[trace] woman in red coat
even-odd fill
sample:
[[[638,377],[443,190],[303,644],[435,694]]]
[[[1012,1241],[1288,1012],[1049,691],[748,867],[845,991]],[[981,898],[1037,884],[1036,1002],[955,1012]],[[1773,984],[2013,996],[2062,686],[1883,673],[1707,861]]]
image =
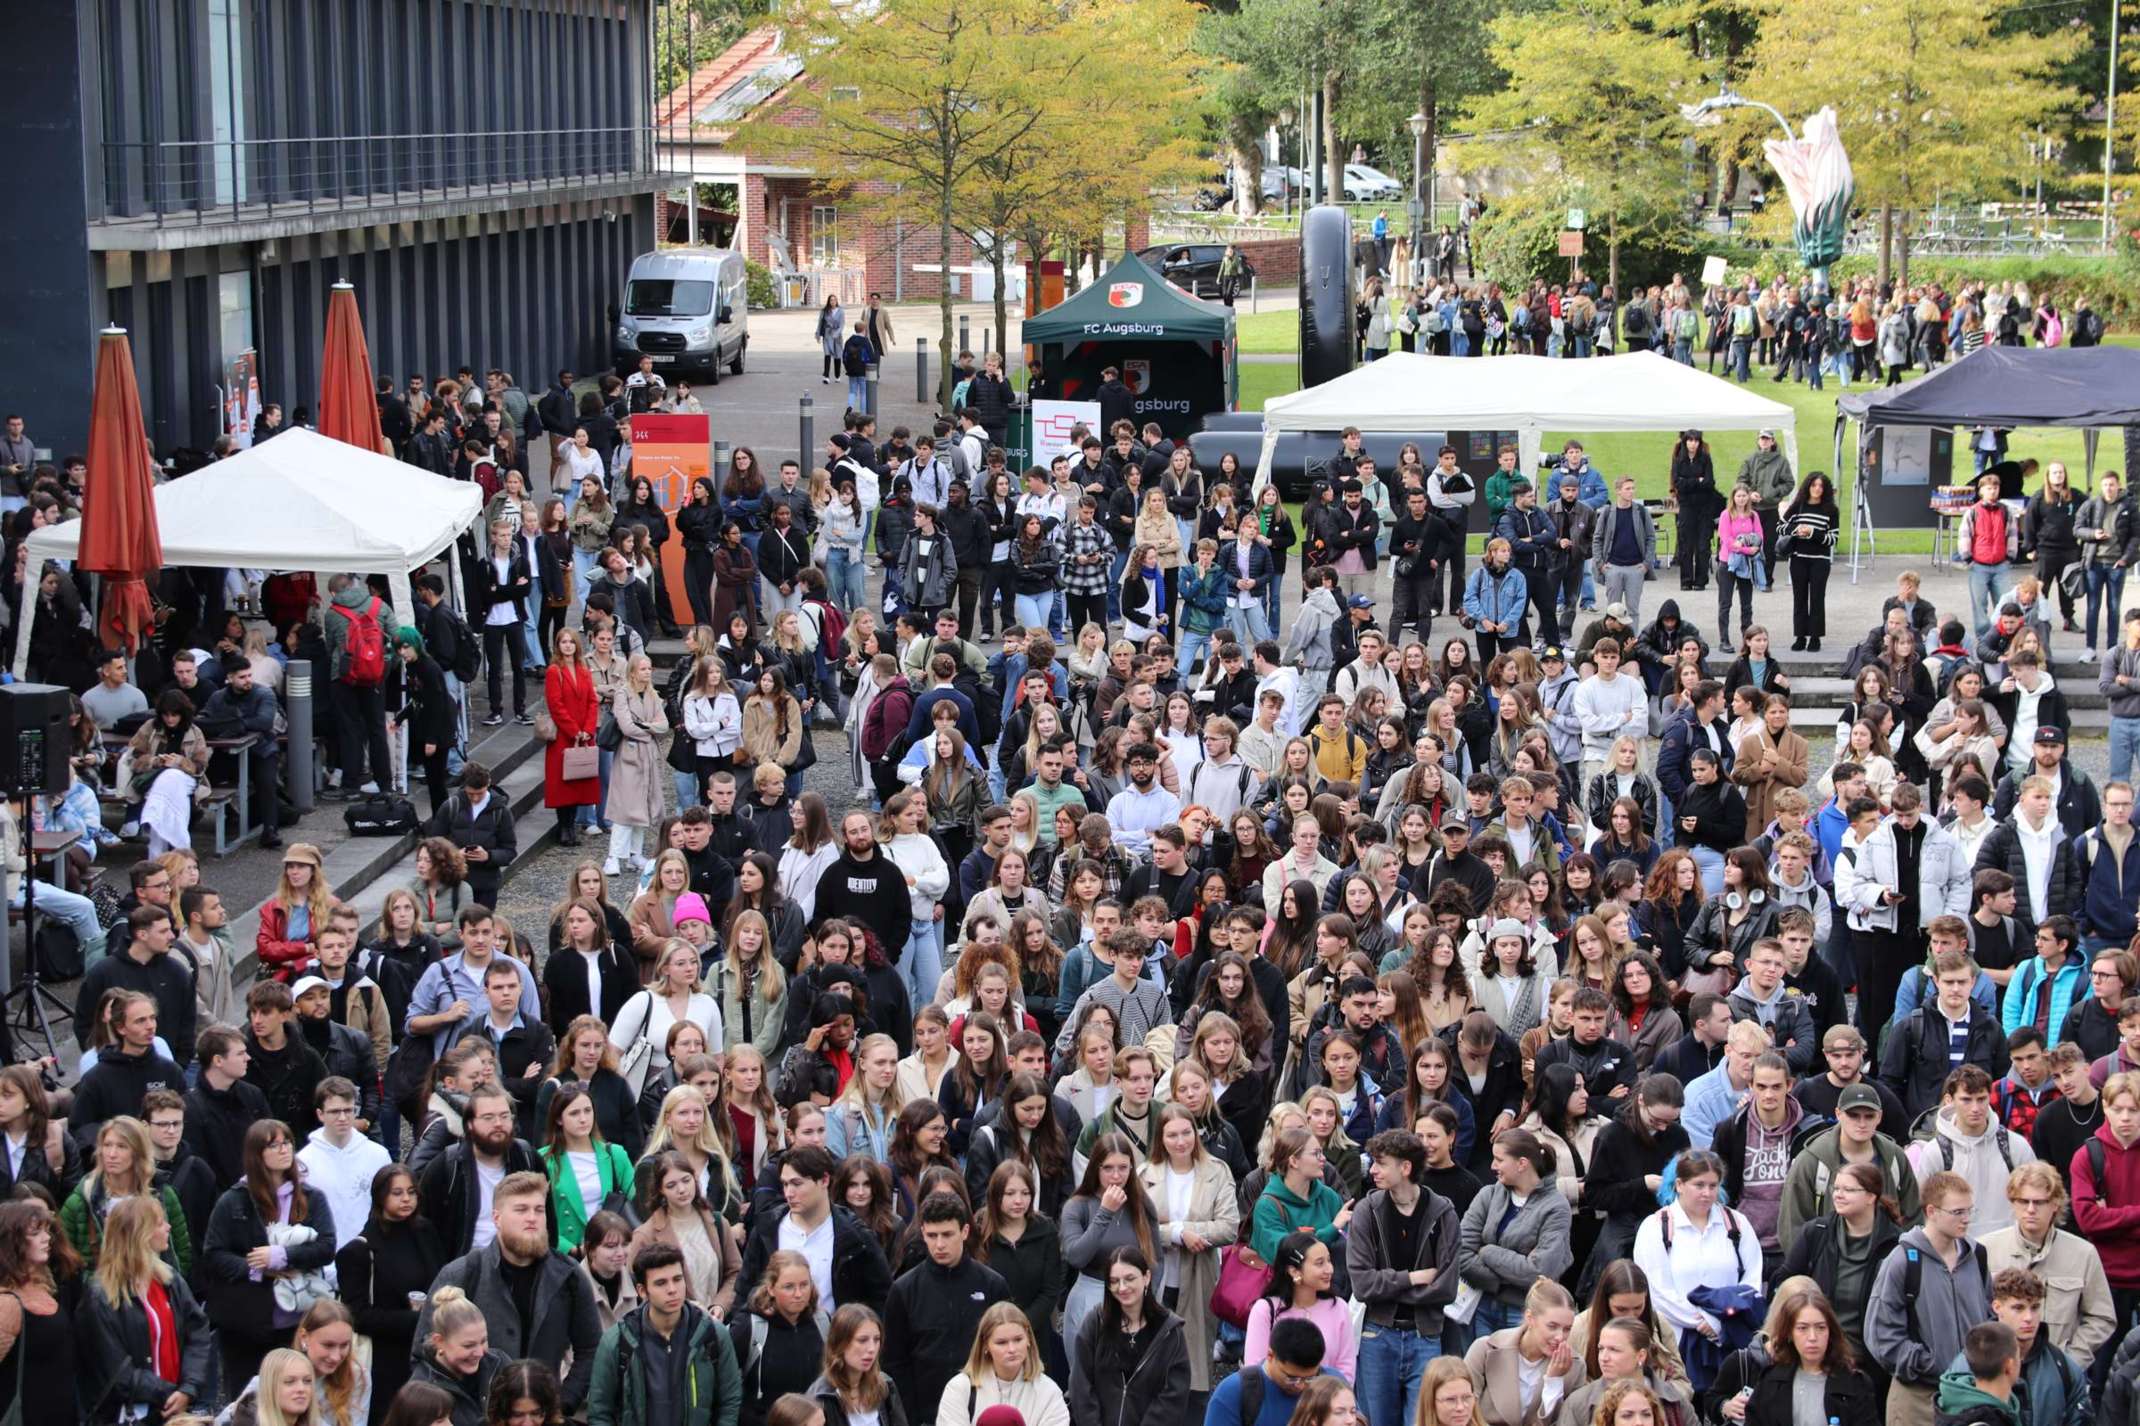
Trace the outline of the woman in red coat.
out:
[[[593,774],[568,781],[564,774],[565,749],[578,745],[594,750],[600,712],[592,677],[584,659],[584,635],[574,627],[563,627],[554,636],[552,657],[545,675],[545,700],[557,733],[545,753],[545,806],[556,812],[559,845],[576,847],[578,808],[595,805],[599,797],[599,777]]]

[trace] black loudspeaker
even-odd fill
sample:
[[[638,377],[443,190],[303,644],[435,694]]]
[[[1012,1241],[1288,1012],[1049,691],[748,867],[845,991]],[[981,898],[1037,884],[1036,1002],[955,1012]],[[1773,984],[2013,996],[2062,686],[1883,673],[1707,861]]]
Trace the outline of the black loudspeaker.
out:
[[[1356,318],[1352,237],[1346,211],[1332,204],[1309,209],[1303,220],[1300,243],[1299,310],[1299,374],[1302,388],[1315,386],[1348,373],[1354,367]]]
[[[48,685],[16,683],[0,685],[0,796],[14,798],[39,794],[63,795],[69,786],[70,724],[71,700],[68,688]]]

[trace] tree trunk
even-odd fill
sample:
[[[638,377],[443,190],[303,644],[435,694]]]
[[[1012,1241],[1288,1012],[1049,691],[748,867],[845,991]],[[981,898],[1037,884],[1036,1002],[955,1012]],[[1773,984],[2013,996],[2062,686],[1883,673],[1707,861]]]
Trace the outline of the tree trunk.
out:
[[[940,191],[939,212],[940,295],[939,408],[948,412],[951,403],[954,345],[954,306],[952,288],[953,229],[952,218],[952,185],[947,174]]]
[[[1909,238],[1908,231],[1911,214],[1905,209],[1900,212],[1900,222],[1895,225],[1894,244],[1896,255],[1896,282],[1905,288],[1909,282]]]
[[[1436,71],[1430,66],[1422,71],[1419,98],[1419,112],[1425,119],[1424,134],[1419,141],[1424,170],[1415,176],[1418,190],[1416,196],[1422,206],[1414,257],[1418,258],[1434,230],[1433,194],[1438,136],[1438,85]]]
[[[1002,360],[1004,373],[1007,378],[1013,371],[1007,350],[1007,270],[1001,229],[992,233],[990,260],[994,277],[994,307],[996,350]]]
[[[1882,204],[1879,210],[1879,229],[1877,271],[1877,281],[1883,288],[1888,284],[1892,273],[1892,247],[1895,235],[1893,204]]]
[[[1338,137],[1336,117],[1340,80],[1334,70],[1323,77],[1323,137],[1326,171],[1325,203],[1342,204],[1345,198],[1344,182],[1344,159],[1338,149]]]
[[[1262,152],[1260,145],[1235,142],[1229,146],[1235,185],[1232,206],[1237,218],[1252,219],[1259,215],[1261,198]]]

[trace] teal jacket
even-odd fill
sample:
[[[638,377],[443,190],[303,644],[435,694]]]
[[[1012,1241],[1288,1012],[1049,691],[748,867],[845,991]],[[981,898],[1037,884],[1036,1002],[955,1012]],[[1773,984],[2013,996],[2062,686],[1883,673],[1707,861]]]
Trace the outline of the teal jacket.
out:
[[[1200,576],[1193,564],[1185,567],[1182,574],[1183,627],[1186,632],[1208,634],[1225,625],[1227,618],[1227,596],[1231,588],[1229,573],[1216,563]]]
[[[677,1330],[688,1341],[686,1377],[680,1391],[684,1413],[678,1426],[737,1426],[742,1397],[741,1379],[731,1339],[726,1329],[700,1309],[687,1303]],[[649,1309],[642,1303],[605,1332],[597,1349],[587,1405],[589,1426],[653,1426],[648,1422],[643,1354],[640,1349]]]
[[[1335,1248],[1343,1237],[1333,1223],[1343,1204],[1337,1192],[1321,1180],[1311,1184],[1308,1198],[1304,1200],[1292,1193],[1281,1176],[1271,1176],[1253,1210],[1250,1248],[1266,1262],[1274,1262],[1281,1240],[1295,1231],[1310,1231],[1326,1244]]]
[[[582,1241],[589,1215],[585,1210],[577,1180],[567,1160],[545,1147],[538,1150],[538,1157],[552,1185],[551,1216],[559,1252],[570,1255]],[[601,1197],[606,1201],[612,1192],[622,1193],[628,1201],[633,1195],[634,1180],[632,1161],[623,1147],[596,1139],[594,1145]]]

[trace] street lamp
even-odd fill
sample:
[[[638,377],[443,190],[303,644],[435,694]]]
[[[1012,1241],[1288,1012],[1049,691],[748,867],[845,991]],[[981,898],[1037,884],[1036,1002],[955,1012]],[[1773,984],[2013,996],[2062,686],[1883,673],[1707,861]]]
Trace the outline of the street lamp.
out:
[[[1286,131],[1294,124],[1294,112],[1290,105],[1281,105],[1278,111],[1279,129],[1278,155],[1281,172],[1281,182],[1285,213],[1290,218],[1292,211],[1291,169],[1286,160]]]
[[[1768,104],[1745,97],[1734,90],[1727,81],[1722,83],[1718,93],[1694,104],[1681,104],[1678,109],[1687,123],[1701,127],[1711,127],[1722,123],[1722,110],[1746,107],[1758,108],[1768,113],[1783,129],[1787,139],[1796,143],[1798,137],[1780,111]]]
[[[1422,251],[1431,211],[1430,204],[1430,183],[1427,177],[1425,139],[1430,123],[1422,111],[1416,111],[1404,122],[1414,141],[1412,250],[1415,261]]]

